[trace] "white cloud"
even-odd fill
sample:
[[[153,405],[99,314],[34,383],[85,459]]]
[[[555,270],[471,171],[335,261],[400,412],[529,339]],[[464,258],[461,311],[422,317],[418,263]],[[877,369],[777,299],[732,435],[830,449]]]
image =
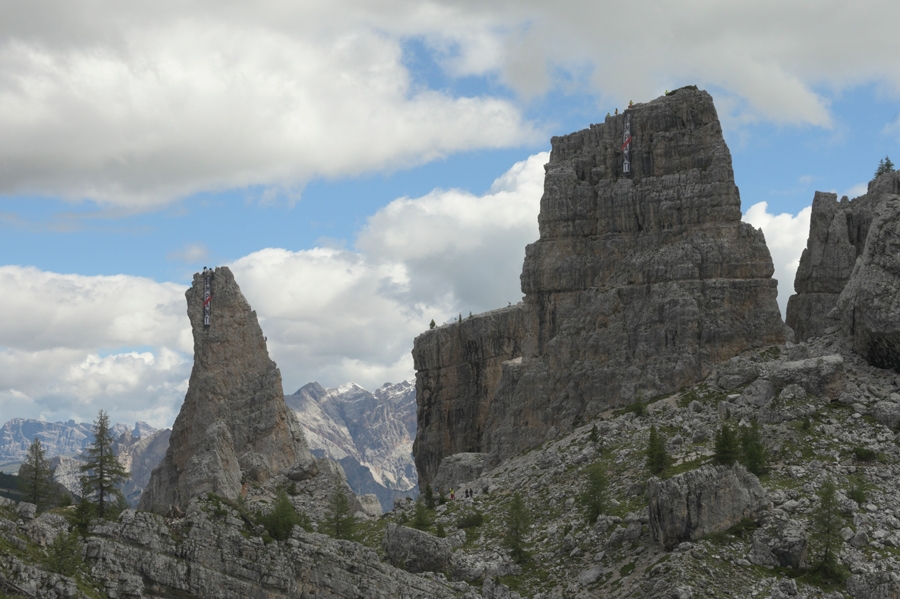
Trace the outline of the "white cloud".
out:
[[[23,16],[0,28],[0,162],[6,166],[0,192],[48,194],[74,200],[86,198],[142,210],[194,192],[256,185],[294,195],[311,177],[335,177],[410,166],[467,149],[505,147],[533,139],[533,131],[510,101],[488,97],[457,98],[432,90],[414,88],[402,62],[401,33],[384,31],[375,8],[364,11],[349,1],[340,6],[311,3],[307,6],[268,3],[243,10],[210,4],[201,10],[172,3],[171,13],[113,3],[88,6],[79,1],[58,3],[59,15],[44,22],[43,7],[22,5]]]
[[[183,385],[189,371],[192,342],[188,323],[184,315],[184,289],[178,285],[122,275],[103,277],[59,274],[26,267],[4,266],[0,268],[0,313],[12,316],[0,320],[0,406],[4,415],[65,420],[91,421],[102,407],[121,421],[145,420],[156,425],[171,423],[184,392]]]
[[[170,260],[178,261],[190,264],[196,264],[204,261],[208,259],[209,255],[208,249],[206,245],[202,243],[192,243],[186,245],[178,250],[169,253],[166,257]]]
[[[767,202],[760,202],[751,206],[743,216],[743,220],[763,230],[773,261],[775,269],[774,278],[778,279],[778,301],[783,317],[786,312],[787,301],[794,292],[793,283],[802,252],[806,247],[810,226],[811,206],[804,207],[796,216],[786,213],[776,215],[769,213]]]
[[[22,4],[0,24],[0,193],[38,193],[73,199],[89,198],[132,209],[148,209],[188,193],[254,186],[263,200],[278,195],[294,198],[312,177],[338,177],[411,166],[471,148],[507,147],[535,139],[516,103],[495,97],[456,97],[414,82],[403,61],[404,40],[423,39],[451,77],[473,75],[508,84],[525,98],[558,87],[586,85],[609,107],[656,96],[666,88],[692,83],[719,90],[726,123],[761,121],[830,127],[832,116],[826,93],[873,81],[888,93],[900,93],[899,39],[892,28],[900,18],[900,3],[879,0],[850,3],[828,0],[818,6],[811,22],[809,3],[799,0],[748,3],[635,1],[629,2],[562,0],[551,7],[536,0],[387,0],[376,3],[353,0],[312,0],[300,3],[262,0],[251,5],[163,1],[146,4],[59,0]]]
[[[479,197],[459,190],[435,191],[421,198],[396,200],[370,217],[354,249],[320,247],[296,252],[273,248],[259,250],[230,264],[241,289],[260,318],[272,358],[279,364],[288,393],[313,379],[331,387],[351,380],[372,389],[387,381],[396,382],[414,376],[410,354],[413,338],[426,329],[431,318],[441,323],[454,315],[496,308],[520,299],[519,280],[525,245],[538,237],[537,220],[546,152],[518,163],[496,181],[489,192]],[[155,425],[171,424],[183,398],[191,362],[192,340],[185,312],[183,286],[127,276],[97,277],[57,274],[24,267],[0,266],[0,288],[10,291],[0,295],[0,313],[16,315],[0,322],[0,409],[3,415],[91,421],[102,407],[117,421],[145,420]]]
[[[846,196],[851,199],[854,199],[868,192],[868,182],[861,182],[851,187],[843,192],[840,196]]]

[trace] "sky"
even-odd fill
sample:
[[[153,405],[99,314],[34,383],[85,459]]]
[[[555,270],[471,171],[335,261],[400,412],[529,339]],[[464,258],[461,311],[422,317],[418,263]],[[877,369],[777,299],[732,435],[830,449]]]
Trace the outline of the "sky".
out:
[[[370,389],[413,377],[411,342],[434,319],[437,323],[521,301],[519,281],[525,245],[538,239],[537,216],[551,137],[588,127],[631,100],[644,103],[685,84],[711,92],[729,145],[746,221],[763,229],[775,264],[780,306],[785,306],[808,231],[811,199],[816,190],[860,196],[885,154],[900,159],[900,3],[893,1],[573,1],[369,0],[123,3],[106,0],[51,0],[0,5],[0,423],[15,417],[91,422],[102,408],[117,422],[171,426],[183,399],[192,362],[192,344],[184,297],[193,273],[207,266],[228,265],[257,314],[288,394],[312,380],[331,387],[352,381]]]

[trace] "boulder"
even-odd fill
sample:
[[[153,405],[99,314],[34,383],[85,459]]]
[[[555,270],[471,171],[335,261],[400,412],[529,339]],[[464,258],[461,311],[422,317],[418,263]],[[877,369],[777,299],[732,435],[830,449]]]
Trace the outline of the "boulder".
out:
[[[766,494],[756,477],[739,464],[731,467],[709,465],[663,480],[653,477],[648,482],[650,529],[653,538],[669,551],[683,541],[696,540],[710,534],[724,531],[746,518],[755,518],[762,509],[768,505]]]
[[[797,385],[803,388],[808,394],[832,401],[837,401],[843,389],[845,381],[844,360],[840,355],[827,355],[820,357],[810,358],[802,360],[775,363],[764,375],[775,387],[779,392],[790,385]]]
[[[436,476],[432,484],[433,490],[443,489],[448,492],[450,488],[459,489],[463,484],[471,482],[478,478],[483,471],[487,455],[482,453],[465,452],[446,457],[442,460]]]
[[[17,514],[20,519],[26,522],[29,522],[35,518],[37,510],[37,506],[34,504],[26,502],[20,502],[17,507]]]
[[[411,573],[430,572],[440,572],[448,569],[451,565],[452,549],[449,541],[415,529],[391,523],[387,526],[382,543],[382,547],[390,563]]]
[[[896,429],[900,423],[900,403],[893,401],[886,400],[877,402],[871,412],[872,416],[880,423],[892,429]]]
[[[855,574],[846,580],[846,590],[853,599],[895,599],[900,596],[900,579],[895,572],[884,571],[875,573]]]

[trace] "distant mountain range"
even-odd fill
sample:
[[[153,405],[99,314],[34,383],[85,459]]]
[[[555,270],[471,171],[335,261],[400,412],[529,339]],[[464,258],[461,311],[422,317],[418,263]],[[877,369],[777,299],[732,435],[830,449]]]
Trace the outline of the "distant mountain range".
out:
[[[39,439],[47,457],[55,469],[55,478],[71,492],[79,494],[80,462],[79,456],[94,439],[92,423],[77,423],[73,420],[52,423],[31,419],[15,418],[5,423],[0,429],[0,466],[6,466],[5,470],[15,470],[25,458],[28,448],[35,438]],[[136,502],[149,479],[151,471],[160,461],[167,451],[170,429],[157,430],[145,422],[136,422],[133,427],[119,423],[111,427],[115,440],[113,450],[132,477],[124,486],[123,491],[131,503]]]
[[[347,475],[349,484],[357,494],[375,493],[384,509],[391,510],[394,497],[415,497],[417,493],[417,476],[412,454],[412,445],[416,432],[416,405],[414,380],[394,384],[387,383],[372,393],[351,382],[329,390],[316,382],[305,385],[292,395],[284,396],[288,407],[294,411],[303,429],[309,446],[314,454],[331,458],[341,463]]]

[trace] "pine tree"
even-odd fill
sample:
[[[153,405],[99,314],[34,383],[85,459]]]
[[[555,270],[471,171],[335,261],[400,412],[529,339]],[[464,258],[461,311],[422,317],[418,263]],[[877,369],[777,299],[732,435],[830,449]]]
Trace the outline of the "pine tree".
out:
[[[429,328],[430,329],[434,329],[436,326],[436,324],[434,320],[433,319],[430,321]]]
[[[819,501],[812,514],[812,528],[810,537],[818,554],[818,570],[824,578],[841,582],[847,576],[844,568],[838,561],[838,556],[842,543],[841,530],[844,524],[840,512],[836,486],[832,479],[828,478],[823,483],[817,493]]]
[[[113,453],[112,446],[114,440],[109,425],[109,418],[105,411],[100,410],[98,417],[94,424],[94,441],[85,449],[86,460],[80,469],[83,474],[81,481],[82,497],[96,503],[97,515],[102,518],[106,516],[108,511],[115,501],[121,494],[119,487],[128,479],[128,473]]]
[[[592,444],[596,445],[599,441],[599,434],[596,422],[592,427],[590,432],[589,439]]]
[[[740,439],[743,452],[743,463],[750,472],[757,475],[764,474],[768,469],[768,459],[766,450],[762,440],[758,422],[754,420],[750,427],[746,427],[741,430]]]
[[[424,496],[426,507],[430,510],[434,510],[436,504],[433,489],[430,484],[427,483],[425,491]]]
[[[654,425],[652,424],[648,441],[647,452],[647,467],[651,474],[656,475],[662,474],[671,463],[671,459],[666,450],[666,443],[665,438],[660,435]]]
[[[894,165],[888,156],[885,156],[885,158],[879,161],[879,164],[874,177],[876,178],[883,174],[888,173],[894,172]]]
[[[330,497],[328,506],[326,509],[325,516],[320,526],[320,531],[333,537],[339,539],[352,539],[355,533],[356,523],[347,496],[341,488],[336,486]]]
[[[600,462],[596,462],[585,469],[587,479],[585,489],[581,496],[581,502],[585,509],[587,519],[590,524],[594,524],[599,516],[603,512],[606,507],[608,482],[605,469]]]
[[[52,572],[70,577],[75,575],[82,564],[81,549],[81,544],[78,536],[75,532],[59,531],[52,544],[47,549],[47,554],[44,560],[44,565]]]
[[[280,542],[288,539],[295,525],[309,530],[311,526],[309,519],[303,514],[298,512],[290,500],[286,491],[279,487],[276,492],[276,500],[270,513],[257,517],[257,523],[263,525],[270,536]]]
[[[427,507],[420,497],[416,502],[414,516],[412,524],[415,529],[424,530],[429,527],[432,523]]]
[[[731,466],[740,458],[740,447],[735,433],[726,422],[716,433],[714,444],[714,460],[717,464]]]
[[[528,555],[524,546],[524,538],[528,531],[531,525],[531,517],[520,493],[516,492],[513,496],[507,511],[504,523],[505,524],[504,543],[510,550],[512,556],[517,563],[522,563],[527,559]]]
[[[43,448],[38,438],[35,438],[27,451],[26,457],[19,469],[17,482],[22,495],[22,500],[35,504],[40,512],[44,510],[55,503],[56,485],[53,479],[53,473],[45,456]]]

